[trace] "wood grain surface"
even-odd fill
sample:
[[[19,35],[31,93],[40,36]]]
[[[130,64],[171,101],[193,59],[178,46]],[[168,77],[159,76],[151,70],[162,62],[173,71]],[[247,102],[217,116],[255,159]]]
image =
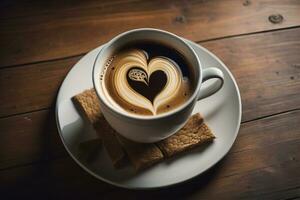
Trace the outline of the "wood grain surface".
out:
[[[243,110],[242,121],[246,121],[296,108],[300,108],[300,28],[295,29],[286,30],[248,36],[237,37],[204,43],[203,46],[207,48],[217,55],[229,68],[236,78],[241,94],[243,106]]]
[[[117,34],[130,29],[141,27],[153,27],[167,30],[194,41],[199,41],[228,36],[295,26],[300,25],[299,11],[300,7],[300,2],[296,0],[260,0],[254,1],[244,0],[182,1],[175,1],[171,0],[161,1],[106,1],[102,3],[98,1],[83,1],[67,2],[57,1],[7,1],[1,4],[0,11],[1,15],[0,26],[0,46],[5,48],[0,53],[0,66],[8,66],[60,58],[82,54],[102,44]],[[280,14],[284,17],[280,23],[274,24],[268,20],[269,15]]]
[[[43,111],[33,112],[25,114],[0,119],[0,165],[0,169],[10,168],[16,166],[33,163],[40,161],[44,161],[61,156],[65,156],[66,152],[63,147],[56,128],[55,117],[54,111],[44,110]]]
[[[48,108],[55,104],[56,96],[59,88],[67,73],[80,58],[75,58],[65,59],[57,61],[53,61],[42,63],[17,67],[10,68],[0,69],[0,116],[7,116],[30,111],[43,109]]]
[[[243,101],[243,121],[296,108],[300,108],[300,28],[286,30],[282,30],[274,32],[243,36],[199,43],[221,58],[231,71],[237,80]],[[28,65],[20,67],[8,68],[0,70],[0,111],[0,116],[6,116],[35,110],[48,108],[55,103],[56,93],[66,74],[71,68],[81,57],[75,57],[62,60]]]
[[[51,1],[15,0],[0,2],[0,165],[0,199],[170,199],[300,199],[300,193],[300,26],[300,0],[184,0],[145,1],[141,0],[89,1]],[[60,140],[55,123],[54,107],[58,90],[67,73],[84,54],[107,41],[117,34],[130,29],[142,27],[153,27],[167,30],[196,42],[213,52],[226,64],[236,79],[241,93],[243,107],[242,124],[237,140],[227,156],[213,168],[206,173],[187,182],[170,188],[148,191],[134,191],[117,188],[96,179],[86,173],[69,157]]]
[[[215,167],[207,173],[188,182],[183,185],[179,185],[175,187],[162,190],[150,191],[132,191],[117,188],[96,180],[89,176],[74,163],[69,157],[45,161],[41,163],[33,165],[14,168],[0,172],[0,190],[2,194],[34,196],[41,193],[49,195],[58,195],[60,198],[67,197],[78,199],[81,197],[93,197],[101,194],[101,198],[106,199],[116,199],[122,197],[126,197],[130,199],[177,198],[190,198],[194,199],[213,198],[256,198],[271,199],[277,197],[289,195],[293,197],[300,192],[300,177],[299,164],[300,156],[299,152],[300,148],[300,110],[298,110],[242,124],[238,139],[229,154]],[[20,193],[11,193],[13,189],[18,189]]]

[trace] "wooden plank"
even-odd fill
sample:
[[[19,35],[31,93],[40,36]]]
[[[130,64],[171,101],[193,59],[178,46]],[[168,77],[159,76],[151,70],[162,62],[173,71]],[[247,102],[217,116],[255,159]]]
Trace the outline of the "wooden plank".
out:
[[[0,146],[2,150],[0,152],[0,169],[7,168],[19,165],[29,164],[33,162],[49,160],[57,157],[66,155],[66,151],[65,151],[56,129],[55,118],[54,112],[47,110],[36,112],[10,117],[2,119],[0,119]]]
[[[16,65],[66,57],[82,54],[104,43],[117,34],[130,29],[142,27],[153,27],[167,30],[192,40],[197,41],[239,34],[283,28],[300,25],[299,11],[300,7],[300,2],[296,0],[274,0],[240,1],[234,0],[196,1],[192,0],[182,1],[167,0],[167,1],[108,1],[62,2],[28,1],[13,2],[15,1],[1,3],[0,10],[1,14],[0,27],[0,45],[3,50],[0,55],[0,66]],[[284,20],[279,23],[273,24],[267,19],[274,14],[281,14]]]
[[[161,191],[160,190],[150,191],[141,191],[123,190],[117,189],[108,193],[103,197],[106,199],[118,199],[125,196],[128,199],[196,199],[261,199],[298,199],[300,193],[299,178],[300,174],[298,169],[300,165],[292,165],[283,167],[279,165],[270,167],[262,169],[258,169],[254,171],[240,174],[228,177],[220,178],[220,174],[214,175],[219,172],[211,172],[209,175],[201,176],[195,180],[173,188],[169,188]],[[295,172],[295,176],[289,175],[289,172]]]
[[[300,59],[299,55],[300,49],[300,28],[278,31],[271,33],[264,33],[251,36],[245,36],[200,43],[220,57],[233,73],[238,83],[241,93],[243,105],[243,121],[254,119],[259,117],[289,110],[300,107]],[[47,108],[51,106],[55,99],[57,91],[67,72],[80,57],[77,57],[68,59],[24,66],[22,67],[8,68],[0,70],[0,116],[5,116],[34,110]]]
[[[272,193],[280,191],[280,195],[284,196],[285,198],[292,197],[300,191],[299,188],[293,189],[299,185],[299,173],[297,169],[299,166],[299,150],[300,135],[297,131],[299,125],[295,126],[299,121],[299,111],[290,114],[295,116],[290,118],[289,114],[286,114],[261,120],[243,124],[237,141],[230,153],[220,164],[206,174],[186,184],[160,191],[152,192],[146,196],[151,196],[152,199],[162,197],[166,199],[172,199],[176,197],[183,200],[187,198],[196,199],[225,199],[256,198],[271,199],[271,197],[276,197]],[[125,196],[130,199],[139,199],[145,197],[145,192],[127,191],[110,192],[105,198],[110,199]],[[286,128],[290,125],[291,129]],[[276,137],[280,134],[280,138]],[[291,189],[294,192],[290,193]]]
[[[154,199],[158,198],[171,199],[177,198],[182,199],[245,199],[272,199],[282,197],[282,199],[292,198],[300,194],[300,174],[299,170],[300,162],[300,134],[299,130],[300,126],[300,110],[242,124],[239,135],[235,144],[229,154],[224,160],[206,174],[189,182],[183,186],[181,185],[161,191],[156,191],[145,195]],[[114,199],[118,197],[125,196],[130,199],[144,199],[145,193],[133,191],[122,191],[118,190],[118,192],[112,192],[107,194],[106,199]]]
[[[238,85],[241,93],[243,108],[243,112],[242,121],[247,121],[259,117],[273,114],[300,107],[300,28],[295,29],[269,33],[263,34],[259,34],[243,37],[238,37],[203,43],[203,46],[215,53],[229,68],[237,80]]]
[[[62,194],[64,198],[72,197],[72,199],[83,199],[91,197],[100,197],[107,191],[111,190],[112,186],[100,181],[84,172],[70,157],[63,159],[57,159],[53,161],[11,169],[10,170],[0,171],[0,190],[2,199],[18,199],[22,198],[43,199],[61,199]]]
[[[48,62],[32,65],[26,65],[21,67],[11,68],[4,69],[0,70],[0,116],[4,116],[9,115],[31,111],[45,108],[49,108],[50,106],[55,104],[57,91],[61,84],[67,73],[80,58],[79,56],[74,58],[66,59],[52,62]]]
[[[40,191],[44,194],[55,194],[55,198],[72,197],[70,198],[82,197],[82,195],[98,198],[97,194],[101,193],[101,198],[108,199],[121,198],[145,199],[152,198],[179,198],[184,199],[188,197],[194,199],[246,198],[254,198],[273,199],[277,197],[292,198],[299,194],[300,173],[299,169],[300,161],[300,125],[299,121],[300,117],[300,110],[278,115],[259,120],[254,121],[243,124],[236,142],[233,148],[223,161],[207,173],[185,184],[163,190],[149,191],[133,191],[120,189],[113,187],[108,187],[108,185],[93,179],[77,167],[69,158],[33,165],[0,171],[0,189],[2,194],[29,196],[36,195],[36,191]],[[12,192],[18,190],[17,194]]]

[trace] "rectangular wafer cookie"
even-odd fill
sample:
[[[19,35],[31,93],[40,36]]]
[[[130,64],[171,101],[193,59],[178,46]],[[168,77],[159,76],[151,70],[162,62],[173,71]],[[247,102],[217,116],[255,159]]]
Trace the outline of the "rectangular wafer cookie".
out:
[[[166,157],[171,157],[179,153],[195,147],[201,145],[202,143],[211,142],[215,137],[208,126],[205,124],[203,119],[199,113],[197,113],[190,117],[188,121],[183,128],[173,135],[157,143],[158,146],[163,153]]]
[[[94,127],[102,138],[104,146],[105,146],[114,164],[117,165],[118,163],[116,158],[120,157],[125,158],[125,150],[134,167],[138,170],[142,169],[161,161],[164,157],[173,157],[174,155],[192,148],[204,143],[212,141],[215,137],[209,128],[204,122],[200,114],[196,114],[191,117],[183,128],[179,131],[165,140],[152,144],[145,144],[133,142],[122,137],[111,128],[102,115],[100,109],[99,101],[93,88],[73,97],[74,102],[79,105]],[[116,151],[117,148],[121,151]],[[96,105],[95,109],[92,108]]]
[[[123,146],[131,162],[137,171],[148,167],[160,161],[164,158],[163,154],[159,148],[153,143],[139,143],[131,141],[121,136],[118,137],[118,138],[120,142]]]
[[[112,129],[105,119],[101,113],[100,108],[99,101],[94,89],[90,89],[92,90],[87,90],[77,95],[73,98],[74,102],[78,104],[82,108],[89,120],[93,125],[97,132],[100,136],[107,151],[111,159],[115,166],[119,166],[119,163],[123,163],[122,159],[126,156],[124,150],[125,150],[130,160],[136,169],[141,169],[151,165],[163,159],[163,154],[155,144],[141,144],[127,140],[128,139],[123,138]]]
[[[100,109],[100,104],[97,96],[94,89],[88,89],[90,90],[86,90],[79,94],[75,95],[72,99],[75,105],[80,112],[93,126],[99,121],[99,119],[103,118],[103,116]]]
[[[121,145],[116,137],[116,133],[115,132],[106,121],[103,116],[100,109],[100,104],[97,96],[94,89],[90,89],[83,92],[73,97],[73,101],[75,104],[93,126],[96,131],[98,135],[101,139],[105,148],[111,159],[114,166],[117,167],[121,166],[124,161],[126,155]]]

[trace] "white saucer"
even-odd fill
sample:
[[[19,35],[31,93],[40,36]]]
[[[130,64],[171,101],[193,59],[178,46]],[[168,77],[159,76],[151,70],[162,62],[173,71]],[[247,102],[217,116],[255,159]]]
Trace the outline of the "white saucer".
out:
[[[217,67],[222,70],[225,76],[224,86],[221,90],[212,96],[198,102],[193,112],[194,113],[200,112],[204,117],[206,122],[217,137],[214,142],[203,149],[199,149],[179,156],[171,160],[167,160],[141,172],[135,173],[132,167],[128,166],[127,168],[119,170],[114,169],[108,156],[102,147],[96,157],[95,161],[88,163],[84,159],[80,159],[78,147],[81,142],[92,139],[97,138],[96,134],[83,120],[78,113],[71,101],[71,97],[85,90],[93,87],[92,80],[92,67],[96,56],[102,47],[99,47],[86,55],[76,64],[68,74],[62,84],[58,94],[56,108],[56,120],[60,136],[65,147],[70,155],[82,168],[95,177],[110,184],[121,187],[135,189],[146,189],[164,187],[176,184],[192,178],[202,173],[210,168],[223,158],[227,153],[235,141],[240,126],[241,118],[241,100],[238,88],[235,79],[225,65],[213,54],[204,48],[190,41],[188,41],[198,54],[204,67]]]

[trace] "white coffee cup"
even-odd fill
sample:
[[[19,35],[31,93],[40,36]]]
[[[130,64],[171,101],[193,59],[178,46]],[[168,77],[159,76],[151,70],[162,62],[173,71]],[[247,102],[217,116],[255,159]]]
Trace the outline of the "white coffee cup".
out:
[[[93,81],[96,92],[99,98],[102,112],[105,118],[111,126],[113,128],[124,137],[137,142],[149,143],[156,142],[172,135],[182,128],[190,116],[197,101],[213,94],[219,90],[223,86],[224,76],[222,71],[216,68],[210,68],[204,69],[199,58],[191,46],[180,37],[168,32],[161,30],[149,28],[142,28],[125,32],[115,37],[107,43],[104,46],[97,56],[94,64],[93,73]],[[180,106],[168,112],[153,116],[147,116],[132,114],[113,106],[106,97],[104,89],[100,83],[100,75],[104,68],[107,61],[117,49],[138,40],[149,40],[165,44],[175,49],[183,55],[188,60],[192,67],[192,72],[196,78],[194,90],[190,98]],[[217,78],[221,81],[216,81],[205,88],[201,88],[202,83],[211,78]]]

